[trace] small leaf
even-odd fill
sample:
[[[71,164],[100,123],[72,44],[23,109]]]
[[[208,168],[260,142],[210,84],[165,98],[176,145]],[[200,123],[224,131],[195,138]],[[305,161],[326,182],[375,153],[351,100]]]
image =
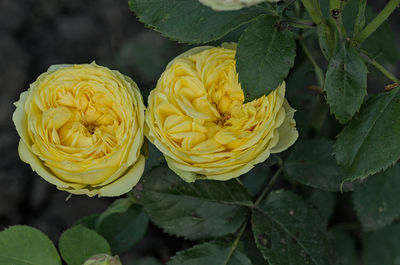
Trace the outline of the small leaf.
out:
[[[364,265],[398,265],[400,261],[399,253],[400,245],[400,224],[396,224],[374,232],[366,235],[363,241],[363,255]]]
[[[346,178],[353,180],[363,178],[369,175],[374,174],[391,166],[400,158],[400,94],[400,86],[390,91],[373,96],[364,104],[359,114],[350,122],[343,129],[338,136],[335,148],[336,158],[339,164],[346,168]]]
[[[225,181],[223,182],[215,181],[199,180],[194,183],[188,183],[183,181],[165,166],[154,168],[144,176],[139,184],[134,188],[134,194],[138,200],[144,207],[150,218],[154,223],[168,233],[194,240],[200,239],[220,237],[235,232],[244,221],[247,215],[247,206],[252,206],[251,197],[245,187],[236,180]]]
[[[329,265],[336,264],[336,258],[332,248],[332,242],[330,242],[326,229],[326,223],[316,209],[312,206],[308,204],[299,196],[290,192],[284,191],[277,191],[269,194],[253,212],[252,217],[253,231],[257,246],[261,251],[270,264],[288,265],[295,264],[302,264]]]
[[[262,10],[257,8],[249,8],[238,11],[217,12],[203,5],[197,0],[129,0],[129,9],[134,12],[141,22],[168,37],[174,40],[190,43],[205,43],[219,39],[240,26],[247,23],[262,13]]]
[[[239,80],[246,97],[247,102],[268,94],[282,83],[287,76],[291,67],[293,66],[296,53],[296,44],[293,35],[284,24],[274,17],[266,15],[262,15],[255,19],[244,32],[239,40],[236,56],[237,62],[237,70],[239,74]]]
[[[85,227],[80,225],[71,228],[65,231],[61,236],[59,240],[59,247],[61,255],[68,265],[81,265],[88,259],[93,255],[102,253],[107,254],[111,254],[110,246],[104,238],[96,232]]]
[[[355,209],[364,229],[371,230],[379,229],[393,222],[400,214],[399,202],[400,200],[400,165],[396,164],[385,171],[369,177],[363,185],[353,193],[353,200]]]
[[[77,221],[74,225],[82,225],[97,232],[106,239],[111,246],[112,252],[114,255],[123,253],[142,239],[148,227],[148,218],[141,206],[134,204],[134,200],[131,198],[116,199],[102,214],[99,214],[87,216]]]
[[[121,254],[130,248],[142,239],[148,227],[148,218],[141,206],[133,204],[127,205],[125,209],[120,209],[117,211],[112,211],[115,201],[112,206],[105,211],[99,218],[96,225],[96,231],[102,235],[108,241],[111,246],[112,252],[114,254]],[[120,202],[127,199],[120,199],[115,202]]]
[[[19,226],[13,226],[0,232],[0,264],[9,265],[61,265],[61,260],[55,247],[48,237],[38,230],[32,227],[17,225]]]
[[[290,179],[311,187],[327,191],[345,191],[352,190],[354,185],[351,183],[343,183],[343,176],[341,168],[336,163],[333,153],[333,141],[326,139],[311,139],[309,140],[302,140],[297,142],[288,158],[285,162],[284,167],[285,171]]]
[[[166,264],[171,265],[198,265],[202,264],[223,265],[252,265],[251,260],[242,253],[236,250],[235,250],[231,256],[228,255],[232,247],[218,245],[214,243],[202,243],[204,244],[197,245],[192,248],[179,252]]]
[[[326,91],[327,99],[331,111],[340,123],[347,123],[359,109],[367,93],[367,75],[368,71],[361,57],[353,47],[346,48],[344,45],[340,45],[330,60],[326,76],[324,91]]]
[[[92,230],[96,230],[96,226],[98,218],[101,215],[97,214],[92,214],[94,215],[91,215],[83,217],[75,222],[72,226],[74,226],[81,225]]]

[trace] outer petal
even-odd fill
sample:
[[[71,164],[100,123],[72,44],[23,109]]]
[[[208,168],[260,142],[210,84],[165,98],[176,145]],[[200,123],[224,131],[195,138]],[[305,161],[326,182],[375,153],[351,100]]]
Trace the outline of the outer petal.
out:
[[[33,171],[37,172],[40,176],[48,182],[52,184],[57,186],[59,188],[65,188],[69,187],[68,183],[62,181],[49,171],[48,168],[43,165],[42,161],[40,161],[36,155],[32,153],[28,147],[24,142],[23,140],[20,140],[18,148],[18,150],[21,160],[26,163],[30,164],[31,167]]]
[[[126,193],[130,191],[139,181],[144,171],[145,165],[145,159],[143,155],[140,155],[138,161],[130,168],[128,170],[124,175],[113,182],[107,185],[100,189],[98,195],[101,196],[118,196]]]
[[[299,135],[297,130],[296,127],[296,123],[294,119],[294,115],[295,111],[293,108],[291,108],[286,99],[283,105],[286,111],[286,116],[283,124],[278,128],[279,138],[279,142],[272,148],[271,149],[271,153],[278,153],[283,151],[295,143]]]
[[[169,168],[173,171],[180,177],[187,182],[193,182],[200,176],[194,172],[182,170],[177,167],[175,161],[167,156],[164,156]]]
[[[28,91],[21,92],[20,99],[16,102],[13,104],[16,106],[16,110],[14,111],[12,119],[18,133],[21,138],[26,144],[31,145],[31,141],[27,131],[27,116],[24,108],[26,100],[28,96]]]
[[[79,189],[71,188],[65,188],[57,187],[61,190],[64,190],[70,193],[79,195],[84,194],[89,196],[110,197],[119,196],[128,192],[138,183],[144,171],[145,163],[145,158],[141,154],[138,160],[132,167],[130,167],[124,175],[113,182],[109,184],[102,187],[94,188],[96,189],[85,187],[87,188],[77,188]]]

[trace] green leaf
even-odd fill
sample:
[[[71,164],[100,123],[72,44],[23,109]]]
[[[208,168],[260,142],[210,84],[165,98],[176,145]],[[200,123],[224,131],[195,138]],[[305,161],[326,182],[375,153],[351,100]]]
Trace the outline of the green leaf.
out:
[[[290,69],[293,65],[296,54],[296,44],[293,35],[284,24],[274,17],[266,15],[262,15],[255,19],[247,28],[239,39],[236,56],[237,62],[237,70],[239,74],[239,79],[243,90],[246,96],[246,102],[260,97],[269,93],[280,85],[288,75]]]
[[[335,49],[337,42],[337,32],[333,25],[328,21],[329,22],[319,24],[317,27],[317,34],[320,48],[325,58],[329,61]]]
[[[236,180],[225,181],[223,182],[215,181],[199,180],[194,183],[188,183],[183,181],[165,166],[154,168],[145,175],[133,191],[139,203],[143,205],[151,220],[158,226],[168,233],[194,240],[198,239],[213,238],[223,236],[235,232],[245,220],[248,211],[246,206],[252,206],[251,197],[245,187]]]
[[[61,260],[55,247],[48,237],[38,230],[32,227],[17,225],[19,226],[13,226],[0,232],[0,264],[9,265],[61,265]]]
[[[324,90],[326,91],[327,99],[331,111],[340,123],[347,123],[360,108],[367,93],[367,76],[368,70],[359,54],[357,52],[353,47],[346,48],[344,45],[340,45],[330,60],[327,72],[326,73],[326,77]]]
[[[102,235],[107,240],[111,246],[112,252],[114,254],[121,254],[130,248],[142,239],[148,227],[148,218],[141,206],[132,204],[132,200],[128,198],[116,200],[108,209],[99,216],[96,225],[96,231]]]
[[[318,190],[313,190],[311,194],[307,199],[307,201],[316,207],[324,217],[327,221],[330,219],[335,209],[336,203],[336,195],[335,193]]]
[[[378,172],[387,168],[396,162],[400,157],[400,124],[399,120],[400,114],[400,86],[390,91],[378,94],[369,98],[362,108],[359,114],[350,122],[343,129],[338,136],[335,148],[336,158],[339,164],[346,168],[346,177],[352,180],[359,179]]]
[[[270,179],[272,175],[272,171],[270,166],[266,163],[262,163],[257,165],[252,170],[245,174],[240,177],[240,178],[253,197],[260,193],[262,191],[266,184],[268,179]]]
[[[340,265],[353,265],[360,264],[358,254],[357,255],[356,243],[353,237],[347,232],[343,230],[338,227],[336,227],[330,230],[333,234],[335,239],[335,247],[337,251]]]
[[[96,226],[98,218],[101,215],[97,214],[92,214],[94,215],[91,215],[83,217],[75,222],[72,226],[74,226],[81,225],[92,230],[96,230]]]
[[[148,218],[141,206],[134,204],[134,200],[131,198],[122,198],[114,201],[110,207],[101,214],[97,214],[84,217],[77,221],[74,225],[82,225],[97,232],[107,240],[111,246],[112,252],[114,254],[121,254],[130,248],[142,239],[148,227]]]
[[[148,156],[146,159],[145,172],[146,172],[152,168],[155,167],[159,166],[166,163],[163,155],[152,143],[148,142]]]
[[[106,240],[100,235],[94,231],[80,225],[71,228],[65,231],[61,236],[59,240],[59,249],[62,256],[68,265],[82,265],[87,259],[96,254],[104,253],[105,254],[111,254],[110,246]]]
[[[197,0],[129,0],[129,7],[131,11],[135,13],[139,20],[148,26],[168,37],[174,40],[189,43],[204,43],[217,40],[235,29],[248,22],[262,13],[262,10],[257,8],[249,8],[238,11],[217,12],[203,5]]]
[[[326,139],[310,139],[308,140],[301,140],[297,142],[288,158],[287,159],[284,164],[284,169],[288,177],[293,180],[308,186],[327,191],[347,191],[353,189],[353,183],[343,183],[343,176],[341,168],[336,163],[333,153],[333,141]]]
[[[332,248],[332,244],[329,239],[326,229],[326,223],[316,209],[297,195],[287,191],[277,191],[269,194],[253,212],[252,217],[253,232],[256,240],[256,244],[270,264],[288,265],[295,264],[302,264],[329,265],[336,264],[336,258]]]
[[[355,209],[360,220],[365,230],[374,230],[379,229],[393,222],[400,214],[400,209],[399,205],[400,197],[400,165],[396,164],[385,171],[369,177],[363,185],[354,192],[353,200]]]
[[[166,264],[171,265],[197,265],[201,264],[224,265],[252,265],[251,260],[242,253],[236,250],[235,250],[231,256],[228,255],[232,247],[218,245],[214,243],[202,243],[204,244],[197,245],[192,248],[179,252]]]
[[[255,240],[251,232],[249,231],[251,233],[246,233],[242,236],[241,240],[241,244],[244,246],[240,249],[239,247],[239,250],[246,254],[249,258],[251,261],[253,265],[266,265],[268,264],[264,257],[260,251],[257,247],[255,243]]]
[[[363,241],[363,255],[364,265],[398,265],[400,261],[399,253],[400,245],[400,224],[396,224],[374,232],[367,235],[366,236]]]

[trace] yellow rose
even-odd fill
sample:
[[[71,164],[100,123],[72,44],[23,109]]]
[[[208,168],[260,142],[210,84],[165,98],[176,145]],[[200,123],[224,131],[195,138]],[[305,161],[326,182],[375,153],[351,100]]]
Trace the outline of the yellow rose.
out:
[[[298,137],[293,117],[294,111],[289,105],[285,98],[285,82],[269,94],[244,105],[244,95],[238,80],[235,61],[236,45],[227,45],[223,47],[212,47],[208,46],[195,48],[175,58],[168,66],[158,81],[156,88],[150,93],[148,107],[145,114],[146,118],[145,134],[152,143],[163,153],[170,168],[183,179],[190,182],[198,178],[220,180],[226,180],[237,177],[247,172],[257,164],[266,160],[270,154],[280,152],[286,149],[294,143]]]
[[[112,71],[107,68],[92,63],[79,65],[60,65],[50,67],[48,71],[39,76],[35,82],[30,85],[29,89],[20,95],[20,100],[15,103],[16,109],[13,115],[13,121],[21,138],[18,149],[21,159],[28,164],[42,177],[50,183],[56,185],[58,189],[67,191],[73,194],[86,194],[90,196],[117,196],[127,192],[139,181],[144,169],[145,160],[140,151],[143,143],[144,109],[143,100],[136,84],[133,80],[117,71]]]
[[[243,8],[248,6],[255,5],[259,3],[266,1],[264,0],[198,0],[204,5],[208,6],[217,11],[235,10]],[[274,2],[280,1],[278,0],[268,0]]]

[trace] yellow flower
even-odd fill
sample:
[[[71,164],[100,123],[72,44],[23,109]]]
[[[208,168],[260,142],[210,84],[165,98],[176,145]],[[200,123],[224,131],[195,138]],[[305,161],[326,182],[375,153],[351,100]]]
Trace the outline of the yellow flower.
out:
[[[208,46],[195,48],[175,58],[168,66],[158,81],[156,88],[150,94],[148,107],[146,111],[146,119],[145,134],[154,145],[163,153],[170,168],[183,179],[190,182],[200,178],[220,180],[226,180],[237,177],[247,172],[257,164],[266,160],[270,154],[280,152],[286,149],[294,143],[298,137],[293,117],[294,111],[289,105],[285,98],[285,82],[268,95],[244,104],[244,95],[238,80],[235,61],[236,45],[226,45],[222,47],[212,47]]]
[[[204,5],[208,6],[217,11],[237,10],[248,6],[255,5],[264,1],[266,0],[198,0]],[[276,2],[280,0],[278,0],[268,0],[271,2]]]
[[[13,121],[21,138],[18,149],[21,159],[28,164],[42,177],[50,183],[56,185],[58,189],[67,191],[73,194],[86,194],[90,196],[117,196],[127,192],[139,181],[144,169],[145,160],[140,151],[143,143],[144,109],[143,100],[136,84],[133,80],[117,71],[112,71],[107,68],[93,64],[52,66],[33,83],[28,90],[22,93],[19,101],[15,103],[16,109],[13,115]]]

